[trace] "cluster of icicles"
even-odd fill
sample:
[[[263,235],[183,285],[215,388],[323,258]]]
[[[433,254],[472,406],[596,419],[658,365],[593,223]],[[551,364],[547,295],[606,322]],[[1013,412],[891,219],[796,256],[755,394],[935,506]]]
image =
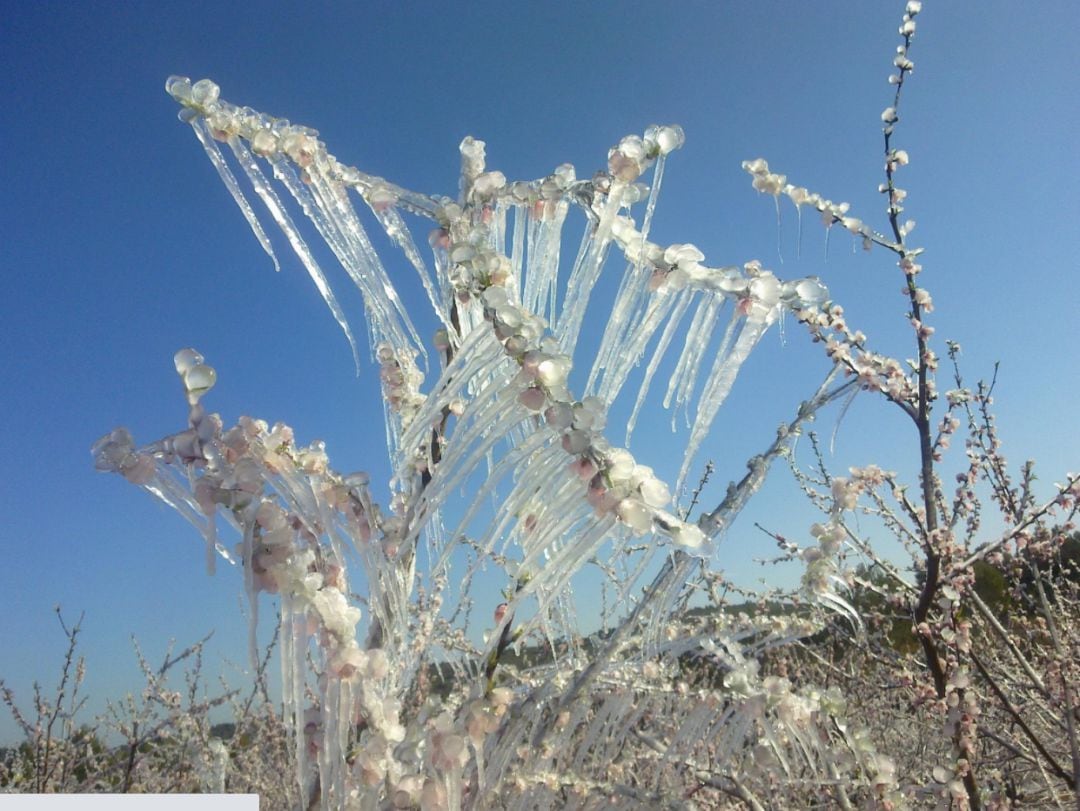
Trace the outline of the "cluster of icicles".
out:
[[[513,688],[486,683],[467,667],[453,670],[458,689],[445,698],[430,697],[418,707],[405,704],[430,674],[420,653],[445,643],[429,611],[439,600],[409,606],[400,566],[404,523],[371,501],[366,474],[334,472],[322,443],[298,446],[289,427],[243,417],[230,429],[200,402],[216,381],[216,373],[194,349],[184,349],[174,358],[189,404],[188,429],[138,449],[124,428],[104,436],[93,448],[97,466],[140,485],[188,518],[204,534],[211,566],[214,552],[242,563],[250,613],[253,657],[260,590],[280,596],[283,713],[292,724],[301,796],[317,798],[321,809],[415,808],[430,811],[465,808],[598,808],[618,796],[623,804],[651,806],[681,782],[680,772],[718,761],[733,772],[775,780],[778,773],[795,780],[804,762],[891,791],[892,765],[857,728],[834,723],[843,716],[844,703],[837,691],[795,690],[787,680],[759,675],[756,658],[762,650],[817,631],[821,626],[796,616],[766,618],[718,614],[703,624],[666,620],[661,639],[642,639],[607,666],[594,688],[577,700],[569,700],[583,677],[581,660],[519,674]],[[370,627],[381,628],[379,646],[357,642],[363,613],[349,602],[348,559],[359,560],[367,576]],[[678,683],[686,656],[694,656],[723,674],[723,690]],[[236,530],[241,540],[232,551],[220,543],[216,521],[219,515]],[[633,764],[645,757],[651,764],[645,791]],[[823,740],[856,755],[851,762],[838,761]],[[663,757],[656,757],[657,740],[667,742]]]
[[[349,322],[278,189],[285,189],[363,295],[370,345],[382,379],[393,490],[388,511],[371,502],[366,474],[339,475],[330,468],[322,443],[298,447],[288,427],[244,418],[231,430],[198,402],[214,382],[214,372],[193,349],[175,358],[190,404],[188,429],[140,449],[122,428],[95,445],[98,468],[118,472],[176,508],[204,534],[211,566],[214,552],[242,562],[254,627],[259,590],[280,595],[285,709],[295,728],[299,786],[324,809],[400,807],[588,807],[622,785],[607,769],[656,745],[640,732],[652,722],[672,753],[656,771],[657,788],[695,758],[738,760],[747,740],[761,737],[781,764],[792,757],[823,763],[832,756],[820,743],[837,734],[828,701],[763,684],[752,664],[753,650],[806,634],[796,620],[718,618],[711,627],[691,629],[672,619],[680,591],[725,522],[685,520],[671,512],[672,491],[652,470],[604,436],[607,411],[657,335],[627,430],[626,443],[662,359],[689,315],[690,322],[663,403],[674,410],[697,405],[676,492],[746,357],[785,308],[805,321],[827,302],[828,292],[816,278],[782,281],[757,263],[711,269],[693,244],[659,245],[647,240],[667,155],[683,143],[679,127],[655,127],[624,139],[609,152],[607,171],[581,182],[568,164],[539,180],[513,182],[486,167],[483,141],[463,141],[461,194],[457,200],[417,194],[338,162],[310,129],[228,103],[212,82],[172,77],[166,84],[267,254],[275,256],[270,240],[231,167],[238,166],[308,272],[361,362]],[[622,576],[609,610],[640,642],[588,653],[579,648],[570,579],[592,562]],[[417,273],[440,328],[434,343],[442,372],[424,392],[427,351],[349,196],[353,191]],[[626,267],[580,400],[567,383],[589,298],[614,245]],[[452,622],[471,604],[467,590],[477,572],[494,564],[507,573],[507,600],[472,665],[453,655],[468,647]],[[493,676],[507,639],[563,641],[561,660],[516,673],[511,691]],[[736,695],[673,696],[670,678],[686,654],[714,660]],[[582,209],[589,223],[566,279],[560,280],[562,228],[572,206]],[[432,219],[430,266],[422,256],[402,215]],[[445,664],[452,671],[450,695],[409,706]],[[366,618],[349,601],[349,561],[361,565]],[[871,777],[879,772],[872,750],[860,743],[854,768]],[[218,539],[221,515],[242,538],[234,553]],[[666,559],[660,588],[638,595],[642,580]],[[473,558],[462,575],[452,575],[465,538]],[[588,788],[580,800],[567,801],[565,781]],[[714,358],[704,351],[718,327],[723,335]],[[454,612],[439,611],[455,594],[451,582],[461,583]],[[646,208],[640,228],[629,212],[641,200]],[[464,504],[452,504],[455,495],[471,487]],[[638,181],[652,167],[652,185]],[[306,690],[320,697],[307,707]]]

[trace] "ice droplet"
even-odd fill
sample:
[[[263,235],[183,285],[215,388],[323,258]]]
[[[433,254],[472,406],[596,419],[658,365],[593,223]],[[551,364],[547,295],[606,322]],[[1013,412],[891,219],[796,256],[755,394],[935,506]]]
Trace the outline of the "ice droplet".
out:
[[[205,105],[217,102],[220,91],[219,86],[209,79],[201,79],[194,84],[191,89],[191,97],[194,102],[201,105]]]
[[[174,363],[177,373],[182,376],[190,369],[198,365],[203,364],[204,358],[198,351],[192,348],[186,348],[177,352],[174,357]]]
[[[192,92],[191,81],[188,77],[173,75],[166,80],[165,87],[166,92],[177,101],[182,103],[191,99]]]
[[[216,381],[216,372],[211,366],[200,363],[189,368],[182,373],[184,383],[188,396],[189,402],[193,405],[208,391],[212,388]]]

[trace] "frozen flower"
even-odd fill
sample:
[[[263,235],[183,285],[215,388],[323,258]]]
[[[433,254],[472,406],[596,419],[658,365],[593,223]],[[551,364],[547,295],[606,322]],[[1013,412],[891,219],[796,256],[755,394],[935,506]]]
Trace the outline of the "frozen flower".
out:
[[[919,287],[915,293],[914,300],[924,310],[928,312],[933,311],[933,304],[932,299],[928,291]]]
[[[431,723],[428,738],[430,746],[430,756],[432,764],[437,770],[451,772],[456,771],[464,766],[468,759],[468,753],[465,740],[461,735],[455,733],[452,721],[448,713],[444,713]]]
[[[670,535],[672,539],[677,545],[690,549],[699,549],[706,544],[707,539],[704,533],[698,526],[688,523],[681,523],[670,530]]]
[[[530,387],[523,390],[518,396],[518,401],[529,410],[534,412],[538,412],[542,410],[546,401],[546,396],[541,388]]]
[[[311,600],[312,606],[328,631],[340,639],[353,639],[355,625],[359,622],[361,615],[360,609],[350,606],[344,594],[336,589],[327,588],[317,591]]]
[[[639,500],[628,498],[619,502],[616,508],[616,512],[620,520],[637,533],[644,533],[650,530],[652,526],[652,516],[649,510]]]

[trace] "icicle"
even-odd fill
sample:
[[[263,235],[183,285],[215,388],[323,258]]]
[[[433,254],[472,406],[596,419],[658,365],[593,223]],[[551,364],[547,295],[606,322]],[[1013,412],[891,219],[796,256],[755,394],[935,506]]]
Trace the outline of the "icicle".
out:
[[[362,273],[357,268],[359,261],[354,252],[355,246],[350,245],[338,225],[308,187],[299,179],[289,162],[279,153],[271,159],[275,177],[284,184],[331,249],[353,281],[359,288],[364,298],[368,326],[375,338],[369,345],[373,353],[374,347],[383,340],[387,340],[397,349],[404,349],[409,343],[404,337],[392,331],[388,334],[383,330],[392,324],[392,318],[380,296],[367,285]]]
[[[802,225],[802,212],[801,205],[796,204],[797,218],[797,260],[801,260],[801,245],[803,228]]]
[[[650,657],[656,654],[658,642],[662,637],[659,626],[670,617],[671,608],[674,604],[692,571],[699,565],[698,559],[687,555],[675,555],[670,576],[663,579],[661,591],[652,601],[650,618],[642,639],[642,649],[645,656]]]
[[[545,616],[550,604],[569,583],[574,572],[602,543],[615,524],[615,518],[609,514],[597,518],[580,495],[580,490],[575,489],[568,491],[564,489],[560,494],[564,509],[549,509],[544,515],[551,523],[524,547],[520,566],[531,574],[532,578],[526,586],[519,591],[515,599],[522,600],[535,595],[539,603],[537,617]],[[522,626],[524,634],[535,625],[535,620]],[[545,563],[540,563],[541,556],[547,559]]]
[[[767,328],[777,316],[778,308],[759,314],[755,312],[757,305],[747,316],[731,349],[723,345],[700,397],[696,417],[687,446],[682,467],[674,491],[679,492],[683,485],[691,463],[701,443],[705,437],[721,405],[726,398],[742,365]],[[729,327],[724,343],[730,340],[731,330],[740,316],[736,313]]]
[[[654,375],[682,319],[693,296],[693,290],[685,289],[676,294],[676,301],[674,305],[674,310],[670,316],[656,348],[646,370],[644,378],[638,393],[632,413],[627,423],[626,444],[629,447],[633,430],[639,413],[651,384]]]
[[[638,308],[641,300],[647,295],[648,273],[645,249],[663,176],[667,156],[662,152],[656,160],[653,178],[640,235],[637,258],[632,267],[632,271],[625,274],[608,321],[601,348],[586,386],[586,393],[590,393],[600,369],[608,367],[612,355],[616,353],[623,342],[619,341],[625,325]]]
[[[566,295],[566,304],[556,332],[556,338],[563,352],[572,355],[591,292],[603,267],[611,240],[612,226],[618,213],[626,186],[624,182],[615,180],[611,184],[605,205],[591,238],[582,242],[586,250],[580,263],[576,265],[569,279]]]
[[[547,442],[552,441],[548,431],[536,431],[524,442],[503,458],[490,472],[484,485],[480,487],[451,535],[455,538],[463,536],[468,526],[482,507],[489,495],[493,495],[498,483],[509,473],[517,469],[519,465]],[[440,568],[448,562],[449,551],[445,551],[436,567]],[[528,462],[523,469],[528,470]]]
[[[244,588],[248,604],[248,650],[249,664],[252,669],[252,673],[257,673],[259,666],[259,652],[257,636],[258,618],[258,590],[254,581],[254,511],[245,517],[242,545]]]
[[[627,601],[639,579],[653,562],[654,555],[650,554],[642,555],[641,560],[632,572],[622,580],[619,590],[616,597],[616,601],[621,604]]]
[[[477,795],[483,797],[486,789],[484,751],[484,744],[485,740],[483,737],[479,743],[470,740],[474,755],[475,764],[477,779]]]
[[[291,246],[300,259],[320,294],[347,338],[351,349],[357,374],[361,373],[358,349],[347,320],[330,287],[322,270],[280,200],[249,150],[239,139],[234,137],[229,140],[233,151],[252,184],[256,192],[263,201],[275,221],[287,237]]]
[[[428,511],[442,505],[444,497],[466,480],[493,445],[500,441],[507,427],[523,417],[527,410],[518,403],[514,393],[510,392],[501,397],[488,409],[476,417],[477,423],[462,437],[455,436],[448,445],[436,474],[417,503],[417,516],[422,516]],[[414,541],[419,528],[419,520],[409,536],[410,542]]]
[[[616,356],[620,355],[626,347],[624,332],[630,317],[638,308],[640,300],[648,296],[647,281],[641,272],[641,268],[630,264],[624,273],[610,314],[608,318],[602,340],[585,387],[585,394],[592,394],[596,391],[594,387],[602,369],[609,370]],[[609,374],[604,374],[606,385]]]
[[[401,440],[401,457],[394,460],[395,474],[399,479],[407,480],[414,450],[430,442],[431,428],[441,418],[443,408],[453,400],[465,397],[467,388],[474,379],[490,375],[499,365],[507,363],[504,351],[491,329],[473,331],[466,338],[451,364],[446,368],[427,399]]]
[[[518,208],[515,220],[520,218],[523,222],[525,231],[524,252],[522,256],[523,266],[521,270],[523,281],[521,301],[523,308],[538,315],[543,317],[543,305],[538,301],[541,297],[539,272],[536,268],[541,224],[541,220],[534,215],[534,205],[525,205]]]
[[[777,234],[777,246],[778,258],[781,265],[785,264],[782,252],[782,222],[780,204],[778,195],[774,195],[774,203],[776,212]]]
[[[392,207],[383,208],[374,206],[369,202],[369,206],[382,226],[385,232],[402,250],[412,266],[416,269],[437,317],[448,330],[453,330],[450,318],[436,290],[431,277],[406,224],[398,211]]]
[[[666,292],[662,292],[650,298],[645,314],[630,325],[620,342],[621,348],[614,352],[611,368],[605,371],[604,380],[599,395],[606,402],[613,402],[618,395],[630,373],[639,363],[651,338],[672,309],[676,296]]]
[[[175,510],[197,529],[209,547],[230,563],[235,563],[231,555],[220,542],[216,542],[216,534],[208,527],[208,523],[196,501],[176,482],[166,464],[160,460],[156,460],[157,475],[154,480],[142,486],[150,493]]]
[[[850,394],[846,397],[838,415],[831,435],[829,448],[830,454],[835,454],[835,442],[841,424],[854,399],[861,390],[859,386],[854,386]]]
[[[280,660],[282,684],[282,721],[285,726],[286,735],[289,735],[289,725],[296,714],[296,705],[294,701],[293,673],[294,645],[292,607],[293,598],[287,592],[281,595],[281,603],[279,624],[280,650]],[[299,785],[302,791],[303,785],[302,778]]]
[[[709,341],[720,304],[717,298],[709,294],[699,304],[690,325],[678,363],[669,383],[663,403],[664,407],[672,409],[672,429],[674,430],[678,408],[686,403],[694,387],[698,372],[699,362]]]
[[[308,168],[312,187],[321,199],[325,213],[329,215],[354,251],[357,264],[343,263],[353,281],[362,292],[366,290],[388,315],[386,327],[391,330],[387,338],[398,350],[410,346],[426,358],[426,345],[419,337],[403,304],[355,212],[349,203],[342,186],[331,178],[322,167]],[[402,325],[412,340],[411,344],[401,330]]]
[[[294,710],[293,719],[295,745],[293,749],[296,755],[301,798],[306,796],[308,767],[305,737],[304,702],[305,697],[305,672],[308,643],[306,633],[306,610],[293,618],[292,631],[294,638],[292,661],[288,663],[291,667],[293,672],[291,681],[293,689],[292,701]]]
[[[528,275],[534,291],[527,308],[546,319],[554,332],[560,317],[556,305],[557,301],[558,281],[562,239],[561,234],[569,208],[565,199],[553,204],[545,204],[545,212],[548,205],[554,205],[554,213],[551,219],[539,220],[535,225],[535,239],[530,243],[528,258]]]
[[[207,154],[222,180],[240,209],[263,249],[271,259],[276,271],[280,271],[280,266],[267,235],[239,186],[235,177],[229,168],[209,131],[208,125],[203,117],[192,121],[191,125]]]
[[[641,230],[641,252],[642,258],[639,262],[639,267],[643,263],[644,249],[650,229],[662,182],[664,170],[666,163],[666,153],[661,152],[655,160],[652,186],[651,186]]]
[[[513,285],[509,287],[517,294],[510,300],[524,301],[524,290],[523,265],[526,224],[526,206],[519,205],[514,207],[514,224],[512,236],[511,262]],[[537,311],[530,308],[531,313]]]

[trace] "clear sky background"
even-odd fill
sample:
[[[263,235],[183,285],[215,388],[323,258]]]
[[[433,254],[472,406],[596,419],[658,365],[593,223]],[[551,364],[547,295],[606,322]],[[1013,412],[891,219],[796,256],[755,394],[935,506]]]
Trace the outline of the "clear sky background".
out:
[[[212,76],[228,100],[316,127],[340,159],[419,191],[456,195],[459,141],[468,133],[487,140],[489,164],[516,180],[537,178],[567,160],[585,177],[604,165],[607,147],[653,123],[681,123],[689,141],[669,162],[651,238],[661,243],[695,242],[713,267],[759,258],[783,277],[819,274],[878,350],[905,358],[912,353],[899,274],[886,252],[855,253],[842,233],[833,233],[826,262],[824,232],[808,214],[797,259],[794,209],[785,208],[781,265],[772,201],[753,192],[739,161],[761,156],[799,185],[852,204],[853,213],[884,229],[880,121],[903,2],[517,3],[211,4],[3,2],[0,30],[4,166],[0,188],[0,375],[7,428],[1,433],[0,675],[26,699],[32,679],[55,680],[64,643],[51,609],[58,603],[72,620],[82,610],[91,709],[140,685],[129,636],[159,659],[170,637],[185,645],[215,628],[208,664],[239,682],[245,660],[240,577],[226,567],[206,578],[200,539],[181,519],[117,477],[94,474],[88,449],[102,433],[123,424],[143,443],[184,427],[185,407],[171,359],[176,349],[195,345],[219,371],[219,385],[205,402],[231,422],[241,413],[289,422],[303,441],[324,438],[336,467],[385,477],[382,420],[371,368],[356,379],[348,346],[285,242],[274,235],[284,271],[277,276],[162,87],[167,75]],[[1080,4],[1063,2],[927,3],[911,55],[915,62],[895,143],[912,155],[902,177],[935,308],[936,337],[961,342],[969,382],[989,376],[999,360],[998,416],[1010,460],[1038,459],[1043,488],[1080,463],[1077,433],[1078,171]],[[715,501],[824,373],[826,361],[790,321],[784,344],[773,331],[743,370],[705,452],[719,467],[707,499]],[[869,463],[910,473],[916,448],[909,424],[868,397],[855,400],[836,438],[835,467]],[[751,559],[770,550],[751,520],[802,539],[809,517],[783,472],[720,547],[720,565],[744,580],[762,575]],[[638,430],[634,451],[671,480],[679,463],[665,454],[666,414]],[[360,336],[359,296],[332,276]],[[0,743],[15,737],[11,720],[0,716]]]

